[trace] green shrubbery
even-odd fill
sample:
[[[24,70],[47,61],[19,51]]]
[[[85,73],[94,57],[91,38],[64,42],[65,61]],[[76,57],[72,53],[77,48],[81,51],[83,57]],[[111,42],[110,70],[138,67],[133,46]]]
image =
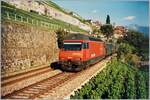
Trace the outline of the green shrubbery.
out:
[[[57,37],[57,39],[58,47],[61,48],[63,47],[63,41],[64,39],[68,34],[69,33],[63,30],[60,29],[56,31]]]
[[[123,38],[118,40],[119,48],[118,53],[119,59],[121,55],[122,57],[120,58],[125,58],[127,57],[131,59],[132,58],[135,62],[136,58],[138,60],[148,60],[149,51],[148,50],[149,46],[149,42],[148,37],[145,37],[143,33],[138,32],[129,30],[127,33],[127,35]]]
[[[124,62],[129,64],[132,65],[138,66],[139,61],[140,63],[141,57],[139,57],[136,53],[136,48],[132,45],[131,45],[128,43],[120,43],[118,50],[118,56],[117,54],[118,58],[119,59],[120,59]]]
[[[123,99],[121,98],[128,99],[144,99],[148,98],[148,83],[146,86],[146,83],[148,80],[146,76],[145,78],[141,71],[134,67],[121,62],[116,59],[113,59],[112,62],[108,63],[107,67],[95,77],[94,77],[80,89],[81,90],[76,91],[74,96],[71,96],[71,99],[107,99],[105,98],[114,99]],[[145,71],[144,73],[146,73]]]
[[[118,44],[119,46],[117,54],[118,54],[118,59],[121,59],[122,61],[131,65],[133,65],[137,67],[140,67],[140,63],[141,61],[145,61],[149,60],[148,55],[149,55],[149,51],[148,50],[149,44],[148,37],[145,37],[143,33],[138,32],[130,30],[126,33],[128,34],[123,38],[118,40]]]

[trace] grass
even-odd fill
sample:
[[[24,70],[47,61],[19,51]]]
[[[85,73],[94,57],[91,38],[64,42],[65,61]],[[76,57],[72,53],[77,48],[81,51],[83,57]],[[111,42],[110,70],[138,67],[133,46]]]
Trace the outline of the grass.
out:
[[[70,14],[67,12],[62,8],[53,2],[51,1],[43,1],[43,3],[44,3],[62,12],[75,18],[79,20],[84,23],[84,20],[80,17],[75,16]]]
[[[40,15],[32,12],[28,12],[21,9],[19,9],[6,3],[2,1],[1,5],[2,3],[1,9],[2,15],[2,19],[4,19],[8,16],[6,16],[6,12],[9,12],[10,14],[10,18],[13,19],[14,19],[14,16],[15,14],[19,16],[22,16],[24,21],[25,21],[25,18],[29,18],[29,22],[31,23],[31,20],[38,20],[40,23],[40,21],[48,23],[54,25],[59,26],[64,29],[71,30],[77,32],[86,32],[86,31],[81,29],[77,26],[69,24],[70,23],[63,22],[63,21],[52,18],[45,15]],[[19,20],[19,17],[18,18]]]

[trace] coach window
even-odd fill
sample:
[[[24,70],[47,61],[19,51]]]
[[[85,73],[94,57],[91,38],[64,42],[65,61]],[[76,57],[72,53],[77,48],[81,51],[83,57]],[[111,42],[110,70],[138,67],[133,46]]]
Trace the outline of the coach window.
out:
[[[89,48],[89,44],[87,43],[83,43],[83,49],[88,49]]]

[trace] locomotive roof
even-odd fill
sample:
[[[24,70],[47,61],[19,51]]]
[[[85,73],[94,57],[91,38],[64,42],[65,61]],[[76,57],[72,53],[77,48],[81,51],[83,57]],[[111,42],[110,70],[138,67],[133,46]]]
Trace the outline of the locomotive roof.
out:
[[[64,40],[84,40],[97,41],[101,41],[103,40],[99,39],[86,35],[79,33],[75,33],[77,34],[70,34],[67,36],[66,37]]]

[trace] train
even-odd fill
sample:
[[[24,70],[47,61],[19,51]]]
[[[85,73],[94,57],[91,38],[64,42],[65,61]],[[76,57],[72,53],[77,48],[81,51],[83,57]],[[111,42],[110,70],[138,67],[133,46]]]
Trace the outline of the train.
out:
[[[103,41],[100,39],[95,38],[84,34],[78,33],[74,34],[69,34],[68,37],[67,35],[63,41],[63,47],[60,49],[59,54],[59,64],[61,65],[61,69],[65,71],[73,71],[77,72],[82,70],[90,66],[91,65],[96,63],[100,61],[105,58],[105,57],[110,55],[116,51],[116,49],[115,45],[111,43],[107,43]]]

